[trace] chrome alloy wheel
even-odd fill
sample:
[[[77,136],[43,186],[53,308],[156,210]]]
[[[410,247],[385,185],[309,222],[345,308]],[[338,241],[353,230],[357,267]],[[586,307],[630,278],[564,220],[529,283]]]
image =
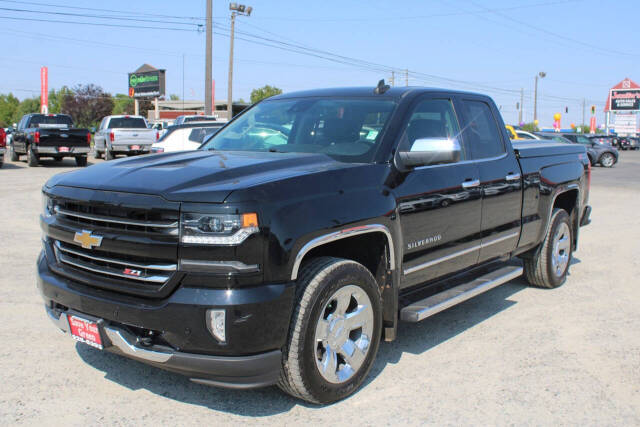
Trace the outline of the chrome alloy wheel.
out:
[[[329,299],[321,311],[316,327],[315,336],[316,352],[315,350],[316,365],[322,377],[328,382],[337,384],[347,382],[360,368],[366,359],[370,346],[374,325],[374,318],[371,300],[366,292],[360,287],[353,285],[348,285],[336,291]]]
[[[605,167],[611,167],[614,163],[614,159],[613,155],[606,153],[608,154],[604,154],[601,159],[601,164]]]
[[[557,277],[561,277],[564,273],[567,267],[569,260],[571,242],[570,241],[570,230],[568,224],[564,222],[561,222],[558,227],[553,238],[552,267],[554,272]]]

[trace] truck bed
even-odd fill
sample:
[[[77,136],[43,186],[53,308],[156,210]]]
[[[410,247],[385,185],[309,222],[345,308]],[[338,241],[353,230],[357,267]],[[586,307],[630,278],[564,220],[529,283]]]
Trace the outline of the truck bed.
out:
[[[539,140],[534,140],[531,142],[521,142],[512,140],[513,147],[521,158],[543,157],[585,153],[585,149],[583,146],[576,144],[567,144],[555,142],[542,142]]]

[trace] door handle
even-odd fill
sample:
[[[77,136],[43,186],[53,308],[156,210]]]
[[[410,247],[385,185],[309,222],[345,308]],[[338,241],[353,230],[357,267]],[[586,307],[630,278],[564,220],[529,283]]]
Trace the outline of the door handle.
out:
[[[505,178],[508,181],[515,181],[520,179],[522,175],[518,174],[509,173]]]
[[[480,185],[480,180],[476,179],[477,180],[471,180],[465,181],[462,183],[462,187],[465,189],[479,187]]]

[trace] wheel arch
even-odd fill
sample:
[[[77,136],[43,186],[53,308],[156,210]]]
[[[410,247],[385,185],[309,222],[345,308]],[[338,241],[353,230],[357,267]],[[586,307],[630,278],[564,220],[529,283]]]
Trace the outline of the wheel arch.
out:
[[[296,281],[302,265],[313,259],[324,256],[343,258],[358,262],[367,268],[376,279],[382,300],[383,314],[383,339],[391,342],[396,337],[398,301],[397,270],[396,250],[391,232],[384,224],[370,224],[343,229],[316,237],[305,243],[295,256],[291,273],[291,281]]]

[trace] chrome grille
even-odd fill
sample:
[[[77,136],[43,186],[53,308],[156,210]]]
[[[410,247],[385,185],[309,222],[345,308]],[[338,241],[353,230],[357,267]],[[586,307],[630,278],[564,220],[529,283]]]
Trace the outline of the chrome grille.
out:
[[[148,283],[158,285],[166,283],[177,269],[177,265],[173,263],[145,262],[138,259],[122,259],[123,255],[117,255],[93,251],[89,252],[78,247],[68,245],[59,241],[54,241],[55,252],[59,262],[90,273],[130,280],[137,282]]]
[[[82,226],[107,228],[113,230],[131,231],[176,236],[176,241],[179,233],[179,220],[177,212],[157,210],[127,208],[113,205],[83,204],[73,201],[57,199],[55,203],[54,212],[57,218]]]

